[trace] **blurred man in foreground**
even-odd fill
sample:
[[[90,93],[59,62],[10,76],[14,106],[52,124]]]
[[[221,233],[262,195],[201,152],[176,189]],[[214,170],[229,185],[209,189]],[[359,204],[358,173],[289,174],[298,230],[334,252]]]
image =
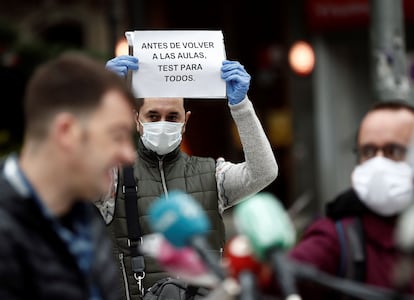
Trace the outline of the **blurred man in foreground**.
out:
[[[115,166],[133,162],[135,157],[131,133],[134,127],[133,118],[133,98],[121,79],[90,58],[80,54],[66,54],[39,67],[28,83],[24,100],[25,132],[23,145],[20,153],[11,154],[1,163],[0,192],[0,299],[84,300],[119,299],[118,273],[111,254],[112,246],[99,213],[91,202],[107,190],[110,180],[110,171]]]

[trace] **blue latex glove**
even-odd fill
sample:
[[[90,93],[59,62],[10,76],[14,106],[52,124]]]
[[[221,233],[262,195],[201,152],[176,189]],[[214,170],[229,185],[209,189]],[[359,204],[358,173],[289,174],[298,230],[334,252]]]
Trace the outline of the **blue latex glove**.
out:
[[[222,73],[221,78],[226,81],[227,97],[230,105],[239,104],[245,97],[249,88],[251,76],[247,73],[243,65],[236,61],[223,60],[221,69]]]
[[[128,55],[122,55],[109,60],[106,64],[106,68],[112,71],[122,77],[126,77],[128,70],[138,70],[139,66],[138,65],[138,60],[136,57]]]

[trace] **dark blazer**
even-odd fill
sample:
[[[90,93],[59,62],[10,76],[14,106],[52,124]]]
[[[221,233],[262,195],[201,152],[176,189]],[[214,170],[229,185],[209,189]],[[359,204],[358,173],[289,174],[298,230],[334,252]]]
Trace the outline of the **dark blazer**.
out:
[[[0,175],[0,299],[11,300],[15,299],[70,300],[78,300],[89,299],[88,281],[92,280],[100,288],[104,300],[112,300],[119,299],[120,290],[118,286],[118,271],[113,260],[111,240],[107,236],[104,222],[93,204],[85,203],[87,215],[91,221],[94,248],[96,250],[92,266],[92,275],[86,279],[67,247],[54,230],[48,219],[44,218],[38,206],[33,199],[21,196],[9,183],[4,177]]]

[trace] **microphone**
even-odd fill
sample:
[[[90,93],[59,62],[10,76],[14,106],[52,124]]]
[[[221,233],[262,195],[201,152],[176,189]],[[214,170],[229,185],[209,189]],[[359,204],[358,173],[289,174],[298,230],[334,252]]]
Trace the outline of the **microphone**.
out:
[[[414,205],[412,205],[407,209],[398,217],[396,226],[395,235],[395,240],[397,245],[399,249],[405,253],[414,254]]]
[[[271,270],[269,269],[267,265],[263,264],[253,257],[251,248],[247,237],[243,235],[236,235],[235,237],[231,238],[224,248],[223,259],[225,265],[227,266],[229,275],[238,280],[241,289],[240,293],[239,300],[250,300],[259,299],[260,295],[258,288],[265,288],[271,284],[272,276]]]
[[[414,261],[414,205],[412,205],[407,209],[398,217],[394,234],[395,241],[398,248],[401,252],[401,256],[397,262],[394,268],[392,276],[393,283],[395,288],[401,293],[405,292],[406,288],[410,285],[413,277],[414,271],[413,267]]]
[[[240,287],[238,283],[234,278],[230,277],[228,277],[223,280],[220,285],[209,293],[203,300],[218,300],[216,299],[225,300],[240,300],[238,297],[240,293]]]
[[[413,267],[414,259],[414,202],[408,208],[401,213],[398,217],[394,233],[394,239],[397,246],[402,254],[393,271],[393,282],[396,289],[402,292],[410,285],[414,271]],[[406,161],[414,171],[414,136],[412,136],[407,149]]]
[[[380,300],[391,299],[396,296],[394,291],[387,289],[374,286],[368,286],[361,283],[330,275],[318,269],[314,266],[289,260],[282,251],[292,247],[296,238],[294,227],[288,215],[279,201],[275,197],[268,193],[259,193],[238,204],[234,211],[235,223],[237,229],[242,233],[246,235],[252,247],[253,252],[258,259],[263,262],[270,261],[279,281],[280,288],[287,299],[301,299],[296,289],[295,282],[295,277],[309,280],[318,284],[344,293],[348,295],[362,299],[376,299]]]
[[[213,254],[213,252],[207,249],[211,249],[205,237],[210,229],[210,223],[200,204],[193,199],[190,195],[178,190],[174,190],[169,193],[168,200],[163,196],[157,199],[149,208],[149,224],[153,231],[162,233],[164,236],[174,247],[181,248],[188,246],[192,247],[206,264],[220,279],[224,279],[226,275],[223,268],[219,264],[220,259]]]
[[[166,240],[162,234],[154,233],[143,236],[143,242],[140,246],[141,252],[155,258],[162,268],[172,275],[180,278],[190,284],[210,288],[218,286],[219,280],[215,274],[211,273],[204,264],[195,250],[189,247],[177,248],[173,246]]]
[[[234,216],[234,222],[237,229],[248,238],[254,254],[262,262],[270,262],[278,278],[280,287],[284,295],[288,299],[301,299],[297,291],[292,269],[290,265],[286,262],[287,258],[283,252],[292,247],[296,239],[296,231],[288,215],[280,202],[271,194],[266,192],[262,192],[244,200],[235,207]]]

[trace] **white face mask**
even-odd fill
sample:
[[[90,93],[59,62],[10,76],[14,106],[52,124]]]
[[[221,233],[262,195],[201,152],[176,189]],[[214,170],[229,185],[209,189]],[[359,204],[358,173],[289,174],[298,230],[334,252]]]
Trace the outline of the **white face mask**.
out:
[[[352,176],[352,184],[354,189],[361,200],[366,206],[376,213],[383,216],[390,216],[398,214],[407,208],[413,202],[413,172],[410,166],[405,162],[397,162],[380,156],[376,156],[355,167]]]
[[[181,142],[182,138],[181,132],[183,127],[184,123],[162,121],[156,122],[150,122],[140,123],[143,127],[143,134],[141,135],[141,139],[145,147],[155,152],[159,155],[163,155],[169,153],[178,147]]]

